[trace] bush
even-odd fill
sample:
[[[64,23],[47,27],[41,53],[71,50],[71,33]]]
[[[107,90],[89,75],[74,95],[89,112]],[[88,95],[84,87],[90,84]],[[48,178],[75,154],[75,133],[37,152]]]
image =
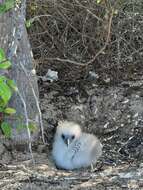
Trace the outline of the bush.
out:
[[[111,82],[117,83],[126,80],[136,80],[140,78],[142,74],[141,72],[143,68],[142,60],[143,58],[143,46],[142,48],[143,40],[143,4],[141,0],[131,1],[133,0],[118,0],[114,1],[108,0],[91,0],[87,1],[83,0],[61,0],[55,1],[51,0],[47,1],[43,1],[29,0],[28,3],[27,14],[27,18],[32,20],[32,24],[29,30],[29,34],[35,59],[36,59],[39,67],[39,74],[44,73],[49,67],[59,71],[60,79],[68,80],[86,78],[89,70],[94,70],[99,76],[100,83],[109,77]]]

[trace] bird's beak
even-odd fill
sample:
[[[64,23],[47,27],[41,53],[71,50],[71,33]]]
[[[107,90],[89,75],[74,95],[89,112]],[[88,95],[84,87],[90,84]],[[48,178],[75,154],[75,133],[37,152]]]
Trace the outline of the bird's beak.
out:
[[[66,140],[65,138],[65,143],[68,147],[70,143],[70,139],[68,138]]]

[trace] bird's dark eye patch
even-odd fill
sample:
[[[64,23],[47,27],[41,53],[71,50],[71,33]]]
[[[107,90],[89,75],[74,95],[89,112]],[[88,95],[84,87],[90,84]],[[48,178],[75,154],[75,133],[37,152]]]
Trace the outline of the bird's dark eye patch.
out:
[[[63,140],[65,139],[65,135],[63,133],[61,136]]]
[[[71,137],[72,141],[75,137],[73,134]]]

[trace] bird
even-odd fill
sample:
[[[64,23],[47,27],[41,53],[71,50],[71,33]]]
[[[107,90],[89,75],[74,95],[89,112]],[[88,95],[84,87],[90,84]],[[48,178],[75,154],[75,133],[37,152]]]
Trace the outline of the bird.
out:
[[[54,138],[52,153],[52,156],[56,166],[60,169],[71,170],[88,167],[91,166],[93,169],[93,165],[97,163],[98,158],[102,155],[102,145],[100,141],[95,135],[87,133],[82,132],[80,125],[74,122],[70,121],[60,121],[58,124]]]

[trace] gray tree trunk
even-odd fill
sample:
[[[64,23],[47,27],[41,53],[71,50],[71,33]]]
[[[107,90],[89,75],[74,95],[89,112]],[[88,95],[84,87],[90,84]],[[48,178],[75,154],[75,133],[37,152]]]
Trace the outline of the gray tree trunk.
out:
[[[19,93],[15,93],[11,101],[10,105],[16,109],[16,118],[9,121],[12,126],[12,140],[17,143],[24,143],[30,141],[29,134],[27,128],[24,128],[20,130],[17,130],[17,126],[21,124],[27,125],[27,126],[31,123],[39,128],[39,119],[38,96],[38,89],[36,77],[32,72],[33,68],[33,59],[28,38],[27,33],[25,26],[25,19],[26,1],[22,0],[20,5],[17,6],[6,13],[0,15],[0,48],[3,48],[5,50],[7,57],[12,63],[12,67],[8,71],[8,77],[15,80],[17,86],[19,90]],[[31,140],[34,140],[38,135],[38,130],[34,130],[33,134],[31,134]]]

